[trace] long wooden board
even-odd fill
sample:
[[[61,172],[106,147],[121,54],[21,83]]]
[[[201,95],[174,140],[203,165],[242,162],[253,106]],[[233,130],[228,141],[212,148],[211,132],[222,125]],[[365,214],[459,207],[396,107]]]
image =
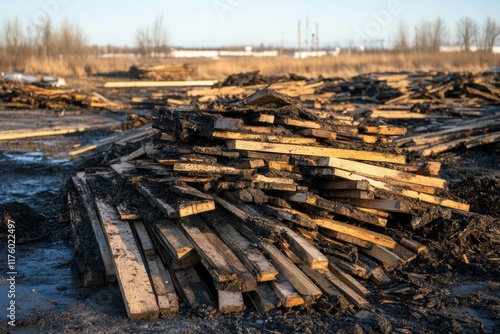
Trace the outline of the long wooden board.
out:
[[[427,203],[456,209],[465,211],[469,211],[469,205],[448,199],[442,198],[435,196],[407,189],[396,187],[384,182],[373,179],[351,172],[335,168],[334,171],[335,176],[336,176],[351,180],[367,180],[373,187],[385,190],[393,193],[412,198],[415,198]]]
[[[113,255],[112,259],[118,277],[118,281],[127,313],[128,317],[132,320],[143,319],[156,319],[159,315],[159,309],[155,294],[154,292],[139,249],[136,244],[131,228],[128,222],[120,220],[115,208],[102,200],[96,198],[95,203],[99,217],[104,228],[106,239]]]
[[[99,249],[104,266],[107,281],[116,281],[116,274],[112,259],[111,253],[104,234],[101,224],[94,207],[91,193],[84,179],[77,176],[71,178],[72,181],[82,201],[82,204],[92,227]]]
[[[185,232],[193,244],[201,260],[205,267],[211,275],[218,290],[237,291],[251,291],[256,289],[257,283],[255,279],[247,269],[225,244],[215,234],[205,223],[196,217],[187,217],[179,221],[179,224]]]
[[[229,149],[238,150],[256,151],[273,153],[290,154],[325,157],[332,157],[357,160],[391,162],[400,164],[404,164],[406,162],[406,158],[404,155],[400,155],[385,153],[365,151],[360,151],[345,149],[340,149],[316,146],[308,146],[285,144],[277,144],[262,142],[235,140],[227,140],[226,144]]]
[[[260,243],[261,248],[271,260],[273,264],[280,272],[299,292],[307,303],[311,303],[321,296],[322,293],[320,289],[299,269],[282,253],[273,245],[265,241]]]
[[[241,261],[254,276],[257,280],[257,282],[261,282],[274,280],[278,274],[278,272],[257,247],[238,232],[234,226],[227,222],[215,221],[210,224],[219,236]]]
[[[442,179],[431,177],[405,172],[383,167],[375,166],[370,164],[336,158],[330,157],[326,158],[320,159],[319,165],[332,167],[357,173],[361,175],[365,175],[381,179],[392,179],[408,183],[412,183],[434,187],[443,189],[446,185],[446,181]]]
[[[213,86],[218,80],[197,80],[195,81],[128,81],[112,82],[108,82],[104,83],[103,87],[108,88],[123,88],[146,87],[188,87],[209,86]]]

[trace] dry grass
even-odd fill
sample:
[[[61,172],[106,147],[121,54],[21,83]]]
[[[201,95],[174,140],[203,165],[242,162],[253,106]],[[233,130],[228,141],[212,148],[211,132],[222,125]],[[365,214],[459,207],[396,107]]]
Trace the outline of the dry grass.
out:
[[[265,75],[281,75],[292,73],[309,77],[316,77],[320,75],[327,77],[350,77],[358,74],[376,72],[425,71],[433,70],[446,71],[484,71],[491,67],[500,67],[500,55],[477,53],[406,54],[380,53],[378,54],[357,54],[305,59],[277,58],[227,58],[215,60],[186,60],[186,62],[193,63],[197,69],[197,79],[214,79],[223,80],[227,75],[235,73],[258,70]],[[90,74],[105,74],[121,72],[127,72],[130,66],[138,62],[137,60],[128,58],[102,59],[84,57],[71,59],[48,59],[30,58],[23,65],[0,70],[5,71],[17,70],[36,75],[47,75],[63,77],[84,77]],[[172,60],[162,59],[162,63],[183,61],[178,59]],[[158,60],[147,60],[140,63],[158,63]]]
[[[467,54],[463,53],[419,54],[401,54],[384,53],[380,54],[362,54],[334,56],[318,58],[302,59],[279,58],[265,59],[261,58],[241,59],[200,60],[197,66],[199,78],[212,78],[220,80],[233,73],[260,70],[260,74],[271,75],[281,75],[292,73],[309,77],[316,77],[320,75],[327,77],[349,77],[363,73],[437,70],[442,71],[481,71],[500,66],[500,55],[476,53]]]

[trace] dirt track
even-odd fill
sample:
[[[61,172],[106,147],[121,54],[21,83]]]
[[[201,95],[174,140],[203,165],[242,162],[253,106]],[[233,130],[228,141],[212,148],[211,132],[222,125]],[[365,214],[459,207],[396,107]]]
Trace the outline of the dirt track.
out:
[[[498,242],[500,228],[499,215],[500,191],[499,144],[476,149],[454,151],[441,155],[439,159],[443,166],[440,176],[446,179],[453,193],[471,203],[471,211],[491,216],[463,215],[454,214],[450,220],[438,220],[415,232],[401,224],[388,227],[429,246],[430,251],[402,270],[391,273],[394,283],[392,287],[381,288],[369,285],[374,294],[369,300],[372,306],[364,310],[348,309],[340,310],[323,300],[311,308],[272,311],[264,317],[251,308],[240,315],[221,315],[212,308],[189,309],[181,305],[180,314],[151,322],[130,322],[126,317],[117,284],[102,288],[84,289],[78,286],[70,271],[73,258],[73,245],[68,223],[60,222],[60,217],[65,215],[62,196],[67,178],[85,168],[85,164],[62,160],[55,161],[46,159],[40,154],[0,153],[0,173],[2,180],[0,199],[1,219],[6,213],[17,222],[18,307],[16,332],[119,333],[127,332],[216,333],[240,332],[245,333],[308,333],[319,332],[360,333],[364,332],[437,333],[445,332],[494,333],[500,331],[500,274]],[[2,278],[0,292],[3,301],[7,293],[7,282]],[[1,242],[0,252],[6,255],[7,243]],[[29,150],[37,145],[27,142],[24,150]],[[2,330],[6,328],[6,318],[2,316]],[[470,264],[463,262],[465,252]],[[2,256],[2,269],[7,266]]]

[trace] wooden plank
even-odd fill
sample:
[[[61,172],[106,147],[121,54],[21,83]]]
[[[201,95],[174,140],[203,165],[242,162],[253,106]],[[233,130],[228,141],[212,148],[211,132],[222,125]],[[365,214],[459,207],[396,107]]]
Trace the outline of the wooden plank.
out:
[[[200,200],[198,201],[186,201],[179,203],[177,211],[180,218],[189,216],[204,212],[210,211],[215,209],[215,204],[213,200]]]
[[[362,175],[364,175],[380,179],[391,179],[408,183],[412,183],[439,188],[443,189],[446,185],[446,181],[442,179],[405,172],[383,167],[376,166],[364,163],[329,157],[320,159],[319,166],[327,166],[349,171]]]
[[[107,281],[116,281],[116,272],[113,263],[110,249],[109,249],[103,229],[94,207],[91,193],[84,179],[80,177],[74,176],[71,179],[82,201],[82,204],[90,223],[99,248],[105,271]]]
[[[334,171],[335,176],[341,177],[346,179],[355,180],[367,180],[373,187],[385,190],[393,193],[412,198],[418,199],[424,202],[445,207],[453,208],[458,210],[469,211],[469,205],[455,201],[423,193],[420,193],[412,190],[399,188],[384,182],[375,180],[355,173],[335,168]]]
[[[339,267],[332,263],[330,263],[329,267],[329,271],[340,280],[358,294],[364,298],[370,297],[369,296],[373,294],[368,290],[353,277],[349,274],[341,269]]]
[[[404,261],[398,256],[389,250],[385,248],[378,245],[373,245],[372,249],[360,248],[360,251],[372,257],[389,269],[397,269],[402,265]],[[393,249],[397,246],[395,246],[391,249]]]
[[[169,218],[171,219],[179,217],[179,213],[169,204],[162,199],[155,196],[152,191],[147,185],[140,183],[135,183],[135,186],[139,193],[145,197],[149,201],[152,206],[157,208]]]
[[[148,276],[142,257],[134,239],[132,231],[128,222],[120,220],[116,210],[101,200],[96,198],[95,203],[99,217],[104,228],[107,242],[113,255],[112,259],[115,267],[122,296],[128,316],[131,320],[144,319],[156,319],[159,315],[159,310],[155,295]]]
[[[250,122],[263,123],[273,124],[275,119],[275,116],[270,114],[260,113],[256,113],[254,114],[250,114],[249,117]]]
[[[227,118],[219,118],[221,119],[216,119],[214,122],[214,129],[223,130],[232,130],[237,131],[235,130],[241,129],[244,124],[243,120],[241,119]]]
[[[215,306],[215,305],[205,284],[201,279],[194,267],[183,269],[172,271],[172,276],[173,282],[177,290],[184,301],[188,306],[195,309],[204,306]]]
[[[179,262],[189,261],[189,258],[196,257],[193,245],[187,238],[177,225],[173,221],[165,219],[154,222],[153,227],[157,229],[162,243],[168,250],[173,259]]]
[[[328,298],[332,302],[336,304],[345,305],[347,302],[345,298],[329,280],[321,274],[321,271],[311,269],[307,266],[303,265],[298,265],[299,269],[300,269],[317,285]],[[326,269],[322,271],[328,271]]]
[[[358,294],[329,271],[323,270],[320,273],[324,276],[345,296],[347,300],[357,307],[360,308],[366,308],[369,304],[367,300]]]
[[[257,284],[255,279],[246,268],[223,242],[222,240],[217,237],[213,231],[209,229],[203,221],[194,217],[188,217],[178,221],[179,224],[192,242],[203,264],[213,278],[216,289],[230,291],[251,291],[256,289]]]
[[[219,138],[229,140],[256,140],[260,141],[280,143],[287,144],[302,144],[306,145],[309,144],[316,144],[316,139],[314,138],[295,137],[266,134],[259,134],[245,133],[226,131],[213,131],[211,135],[215,138]]]
[[[263,208],[264,212],[273,216],[279,219],[283,219],[293,223],[304,227],[310,229],[317,229],[317,224],[311,219],[307,215],[303,214],[299,211],[293,209],[287,208],[280,208],[269,205],[265,205]]]
[[[367,229],[352,225],[329,219],[323,218],[315,218],[314,220],[320,227],[334,231],[339,232],[356,237],[360,239],[392,249],[396,246],[396,241],[386,235],[371,231]]]
[[[155,254],[155,250],[154,246],[144,225],[141,221],[134,221],[133,224],[136,232],[139,238],[140,242],[141,245],[145,255],[153,255]]]
[[[297,193],[286,196],[286,199],[293,202],[304,203],[324,209],[340,215],[356,219],[366,223],[372,224],[378,226],[386,226],[387,220],[379,217],[376,215],[366,212],[364,212],[351,206],[346,205],[341,203],[337,201],[330,201],[322,198],[311,193],[305,192],[297,192]]]
[[[396,255],[402,259],[404,265],[414,260],[417,256],[417,254],[409,250],[398,243],[395,248],[391,251]]]
[[[370,185],[368,181],[364,180],[334,180],[336,181],[331,181],[322,183],[319,185],[319,189],[327,189],[338,190],[342,189],[349,190],[370,190]]]
[[[418,241],[408,239],[403,237],[399,242],[403,247],[407,248],[413,252],[419,254],[423,252],[427,251],[427,246],[417,242]]]
[[[373,199],[368,199],[346,198],[335,198],[335,200],[341,203],[349,204],[353,206],[384,211],[389,212],[402,212],[404,213],[410,210],[401,201],[397,200]]]
[[[260,243],[261,248],[271,260],[276,269],[297,289],[307,303],[311,303],[321,296],[321,292],[300,269],[299,269],[284,255],[273,245],[265,241]]]
[[[381,125],[377,126],[364,126],[365,133],[372,134],[391,136],[405,136],[407,132],[407,128],[403,126],[388,126]]]
[[[279,307],[281,303],[273,289],[269,283],[264,282],[258,283],[256,291],[251,291],[247,293],[252,303],[258,311],[259,313],[264,314],[273,309]]]
[[[165,282],[163,276],[161,275],[159,266],[156,260],[156,256],[146,256],[146,262],[148,267],[149,273],[153,286],[156,296],[160,312],[163,313],[178,312],[178,304],[177,308],[171,307],[169,299],[167,294],[167,290],[165,286]]]
[[[236,168],[227,166],[219,165],[196,164],[194,163],[174,163],[174,171],[191,172],[200,174],[201,173],[215,174],[234,175],[238,176],[243,174],[243,170]]]
[[[245,305],[243,300],[243,296],[242,292],[236,291],[231,291],[217,290],[218,296],[218,308],[219,312],[224,313],[230,313],[241,312],[245,310]]]
[[[169,303],[170,312],[177,312],[179,308],[179,302],[178,297],[176,293],[174,283],[169,272],[165,267],[160,257],[157,254],[156,259],[160,274],[166,293]]]
[[[304,120],[300,119],[295,119],[288,117],[276,117],[275,122],[275,124],[281,124],[295,127],[304,128],[315,129],[319,129],[322,127],[321,124],[311,121]]]
[[[300,129],[302,130],[297,130],[293,133],[297,134],[310,137],[326,139],[327,140],[334,140],[337,138],[337,134],[334,132],[326,130],[316,129]]]
[[[326,191],[322,192],[322,195],[327,196],[333,198],[356,199],[369,200],[373,200],[375,197],[373,192],[362,190],[355,190],[352,189],[348,190],[334,190]]]
[[[283,224],[281,224],[281,228],[283,231],[282,236],[289,244],[290,249],[302,260],[305,265],[312,269],[328,269],[328,259],[316,248],[305,239]]]
[[[137,209],[126,202],[121,202],[123,203],[118,204],[116,208],[120,216],[120,219],[125,220],[136,220],[140,219],[140,215],[138,214]]]
[[[272,288],[276,294],[281,303],[281,305],[287,308],[296,306],[301,305],[305,303],[304,299],[289,281],[280,273],[275,280],[269,282]]]
[[[73,236],[75,251],[75,267],[76,267],[79,280],[82,283],[83,287],[102,286],[106,284],[106,274],[104,268],[99,265],[99,263],[95,263],[93,253],[97,256],[99,256],[98,251],[93,248],[93,243],[83,242],[82,230],[88,225],[88,221],[83,219],[83,208],[78,205],[75,199],[75,195],[72,195],[72,191],[68,191],[67,196],[67,203],[69,211],[69,220]],[[78,258],[80,254],[87,254],[89,256],[82,259]]]
[[[146,87],[186,87],[209,86],[213,86],[218,81],[214,80],[197,80],[195,81],[127,81],[109,82],[105,82],[103,86],[105,88],[123,88]]]
[[[210,224],[219,236],[238,258],[254,276],[258,282],[270,281],[275,279],[278,274],[278,272],[257,247],[251,242],[240,234],[233,225],[225,221],[212,221]]]
[[[324,229],[322,232],[323,233],[330,237],[361,247],[367,248],[371,248],[373,245],[372,243],[354,236],[350,235],[340,232]]]
[[[142,156],[146,154],[146,151],[144,147],[140,147],[140,148],[135,151],[134,151],[127,155],[123,156],[120,158],[120,162],[127,162],[131,160],[133,160]]]
[[[205,199],[212,200],[211,196],[206,194],[202,192],[197,189],[187,185],[182,186],[178,185],[173,185],[169,187],[169,190],[180,195],[187,195],[201,198]]]
[[[289,154],[324,157],[332,157],[357,160],[377,161],[398,163],[403,165],[406,161],[406,156],[387,153],[365,151],[361,151],[315,146],[306,146],[286,144],[277,144],[262,142],[235,140],[227,140],[226,144],[229,149],[238,150],[257,151],[273,153]]]

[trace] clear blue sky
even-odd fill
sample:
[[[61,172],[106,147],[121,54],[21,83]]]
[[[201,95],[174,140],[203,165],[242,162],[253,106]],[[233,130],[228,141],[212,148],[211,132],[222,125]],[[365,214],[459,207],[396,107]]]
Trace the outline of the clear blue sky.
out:
[[[127,0],[86,0],[15,0],[0,3],[0,23],[16,16],[26,24],[36,22],[45,14],[49,15],[56,24],[66,18],[76,22],[82,27],[89,42],[98,45],[110,44],[124,46],[134,46],[134,37],[138,28],[148,26],[160,14],[164,14],[164,21],[169,33],[171,45],[187,47],[249,45],[270,44],[279,45],[283,33],[285,45],[289,47],[297,47],[297,31],[298,19],[302,21],[303,41],[306,33],[306,18],[309,17],[309,34],[315,32],[315,24],[319,24],[320,45],[327,46],[345,45],[364,39],[384,39],[388,45],[399,22],[404,21],[413,32],[413,25],[423,19],[443,18],[451,32],[452,41],[455,40],[455,25],[459,18],[469,15],[481,23],[489,15],[500,24],[500,0],[481,0],[473,1],[455,0],[344,0],[340,1],[324,0],[195,0],[188,1],[150,0],[133,1]]]

